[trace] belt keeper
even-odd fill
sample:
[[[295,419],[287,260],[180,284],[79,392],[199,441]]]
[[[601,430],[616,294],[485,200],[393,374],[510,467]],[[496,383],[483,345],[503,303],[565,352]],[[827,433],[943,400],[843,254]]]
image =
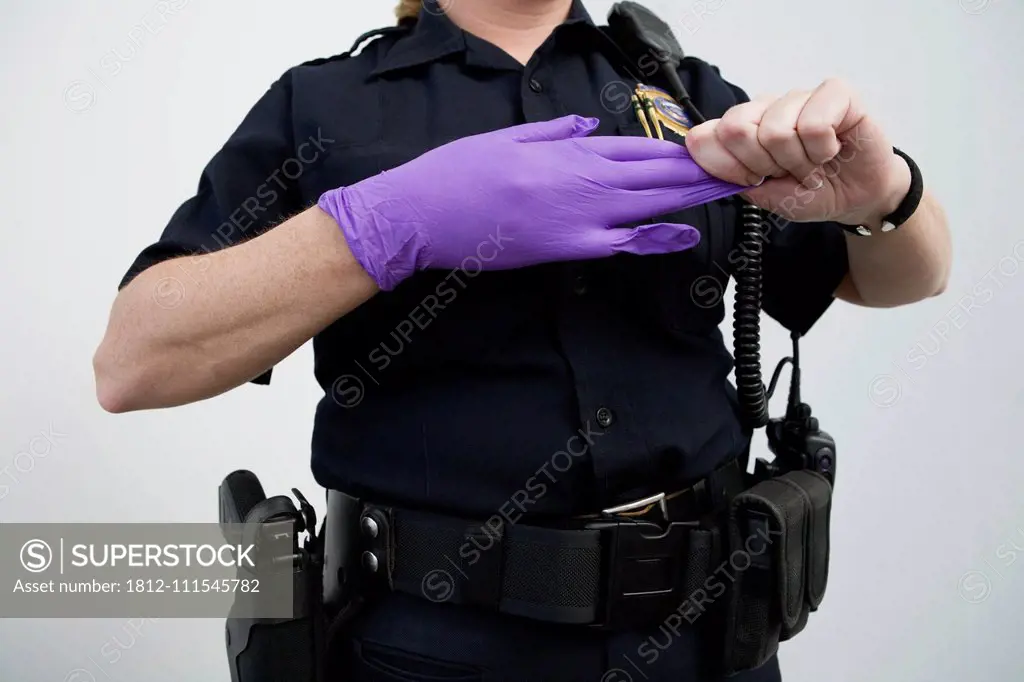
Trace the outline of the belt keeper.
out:
[[[367,506],[361,515],[359,531],[363,550],[360,559],[364,584],[380,586],[385,583],[390,591],[394,589],[393,578],[395,546],[392,521],[390,510],[378,507]]]
[[[500,604],[502,589],[502,568],[504,561],[504,529],[500,526],[496,529],[489,526],[472,526],[465,531],[463,548],[469,548],[467,552],[460,550],[461,588],[461,603],[496,610]]]

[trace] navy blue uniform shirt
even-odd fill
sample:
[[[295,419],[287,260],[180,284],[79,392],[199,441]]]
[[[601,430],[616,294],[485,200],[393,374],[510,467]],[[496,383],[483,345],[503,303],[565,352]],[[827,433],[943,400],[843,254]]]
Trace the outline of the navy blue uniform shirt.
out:
[[[733,362],[719,329],[728,277],[744,260],[736,248],[737,206],[722,200],[657,219],[694,225],[701,231],[700,245],[690,251],[659,256],[621,255],[598,261],[559,263],[500,272],[481,272],[471,259],[462,270],[422,272],[336,321],[314,339],[316,378],[325,391],[313,421],[312,466],[318,483],[361,496],[484,518],[511,504],[530,514],[576,515],[679,486],[743,452],[748,444],[728,377]],[[498,48],[459,29],[444,15],[423,11],[415,26],[378,37],[355,56],[321,59],[288,70],[261,98],[202,174],[197,193],[176,212],[158,242],[142,251],[121,284],[160,260],[214,251],[253,237],[314,204],[322,193],[400,165],[437,146],[468,135],[573,114],[600,118],[597,135],[645,135],[625,96],[635,86],[578,0],[569,17],[524,66]],[[806,331],[826,309],[848,266],[842,228],[830,223],[776,225],[766,236],[763,309],[786,327]],[[679,73],[703,115],[713,119],[748,97],[704,61],[688,58]],[[533,624],[522,627],[457,609],[445,612],[444,636],[458,642],[458,631],[479,640],[488,627],[553,632]],[[381,627],[407,645],[427,635],[413,623],[403,630],[392,617]],[[437,618],[439,606],[424,602],[401,607],[419,613],[407,624]],[[594,643],[597,633],[564,635]],[[446,645],[433,641],[419,646],[435,652]]]

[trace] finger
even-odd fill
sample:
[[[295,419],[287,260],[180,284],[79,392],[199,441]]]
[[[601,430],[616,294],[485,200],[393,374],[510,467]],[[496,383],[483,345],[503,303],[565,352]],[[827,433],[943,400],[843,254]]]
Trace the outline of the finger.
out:
[[[601,136],[576,140],[577,145],[606,159],[619,162],[669,158],[689,158],[689,154],[684,146],[673,142],[637,136]]]
[[[737,160],[758,177],[781,177],[788,174],[774,159],[758,140],[758,128],[766,111],[774,100],[765,98],[734,106],[727,111],[715,127],[716,138]]]
[[[743,198],[758,207],[785,218],[793,219],[792,210],[800,204],[796,199],[801,184],[789,174],[784,177],[767,179],[761,186],[745,189],[742,194]]]
[[[834,79],[825,81],[813,92],[799,115],[796,128],[810,162],[819,166],[832,160],[841,150],[842,145],[837,132],[848,127],[847,121],[856,110],[851,90],[841,81]]]
[[[749,188],[713,178],[686,185],[608,194],[607,209],[605,215],[610,224],[619,225],[648,219],[736,194]]]
[[[690,225],[667,223],[657,223],[633,228],[612,228],[594,233],[594,238],[604,243],[612,253],[630,253],[636,255],[666,254],[691,249],[700,242],[700,232]]]
[[[517,142],[537,142],[563,140],[587,136],[596,129],[600,120],[596,118],[588,118],[576,115],[570,115],[548,121],[524,124],[511,127],[498,132]]]
[[[615,163],[605,165],[597,175],[602,183],[620,189],[636,191],[669,187],[689,186],[715,179],[688,156],[684,158],[666,158]]]
[[[796,125],[803,107],[809,98],[809,93],[801,91],[793,91],[779,99],[765,111],[758,129],[758,142],[771,155],[775,162],[795,178],[802,181],[814,173],[816,166],[807,155],[796,129]]]
[[[717,129],[721,122],[719,118],[701,124],[690,130],[686,139],[687,147],[695,161],[704,169],[713,176],[736,184],[755,185],[764,177],[750,169],[727,149],[718,138]]]
[[[755,205],[772,213],[795,222],[806,222],[810,213],[806,210],[806,204],[802,201],[797,201],[795,197],[800,196],[801,184],[790,175],[783,178],[767,180],[762,186],[747,189],[742,193],[743,197]]]

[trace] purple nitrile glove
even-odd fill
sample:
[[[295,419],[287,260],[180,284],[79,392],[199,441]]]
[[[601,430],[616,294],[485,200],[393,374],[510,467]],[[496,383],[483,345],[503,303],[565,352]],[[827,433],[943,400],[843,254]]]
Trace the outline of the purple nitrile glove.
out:
[[[746,189],[711,177],[692,160],[684,147],[671,142],[639,137],[589,137],[599,120],[568,116],[550,121],[527,124],[459,139],[430,151],[405,164],[354,184],[323,193],[317,205],[337,221],[355,258],[383,290],[390,290],[419,269],[467,267],[502,270],[549,262],[601,258],[623,252],[642,255],[681,251],[697,245],[700,232],[688,225],[660,223],[629,229],[616,227],[725,197]]]

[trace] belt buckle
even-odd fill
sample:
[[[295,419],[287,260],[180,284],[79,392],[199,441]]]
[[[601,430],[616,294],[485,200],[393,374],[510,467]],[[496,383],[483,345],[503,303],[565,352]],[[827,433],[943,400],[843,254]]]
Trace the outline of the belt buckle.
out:
[[[669,518],[665,492],[661,492],[654,495],[603,510],[600,512],[602,516],[613,516],[627,514],[639,510],[645,510],[657,503],[664,522],[668,524]]]
[[[701,526],[699,521],[673,522],[668,519],[666,496],[664,492],[602,510],[600,519],[587,524],[587,529],[596,529],[607,535],[602,544],[602,593],[598,621],[590,627],[611,631],[642,628],[657,623],[678,607],[683,598],[685,566],[688,532]],[[659,506],[664,523],[630,517],[630,512],[645,511],[653,505]]]

